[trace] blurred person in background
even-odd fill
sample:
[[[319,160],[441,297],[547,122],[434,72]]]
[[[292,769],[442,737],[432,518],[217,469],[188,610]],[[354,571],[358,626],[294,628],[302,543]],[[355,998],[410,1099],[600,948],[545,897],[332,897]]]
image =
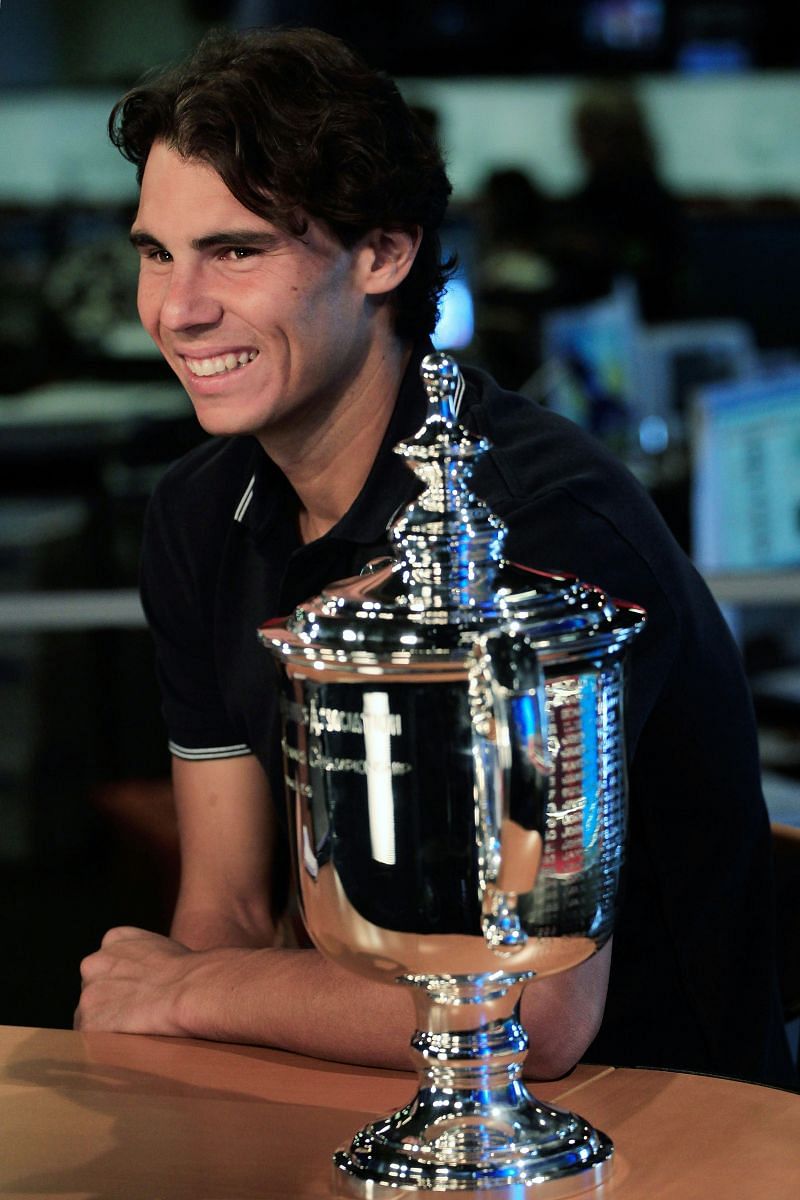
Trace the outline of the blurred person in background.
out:
[[[476,335],[480,358],[503,387],[520,388],[541,363],[539,322],[543,313],[558,303],[557,274],[549,257],[547,244],[552,206],[547,196],[530,174],[515,166],[492,171],[485,180],[475,204],[479,243],[476,289]]]
[[[626,82],[609,80],[591,84],[578,93],[571,115],[572,137],[586,173],[583,185],[562,204],[550,248],[557,265],[563,303],[579,303],[609,294],[616,278],[625,277],[636,282],[643,319],[652,323],[682,316],[686,263],[685,228],[680,202],[661,178],[655,141],[643,106],[633,87]]]

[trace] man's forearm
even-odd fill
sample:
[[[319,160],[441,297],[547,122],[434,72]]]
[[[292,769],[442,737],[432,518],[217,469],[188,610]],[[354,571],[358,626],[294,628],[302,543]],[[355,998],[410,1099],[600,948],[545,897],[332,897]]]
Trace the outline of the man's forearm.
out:
[[[314,950],[221,951],[197,956],[196,973],[176,997],[175,1019],[187,1036],[270,1045],[320,1058],[402,1069],[413,1067],[408,1045],[416,1024],[411,988],[370,980],[339,967]],[[570,1071],[595,1036],[602,1013],[611,947],[573,970],[534,982],[523,993],[521,1017],[530,1032],[530,1048],[524,1074],[531,1078],[556,1078]]]
[[[75,1028],[168,1036],[182,1036],[273,1046],[317,1057],[404,1069],[411,1067],[407,1048],[414,1024],[412,999],[403,987],[361,979],[330,962],[313,949],[259,949],[227,947],[193,951],[173,939],[129,926],[108,931],[99,950],[82,961],[82,993],[75,1017]]]
[[[174,995],[173,1019],[185,1035],[216,1040],[270,1045],[320,1058],[402,1069],[410,1069],[409,1042],[415,1025],[411,994],[400,986],[364,979],[340,968],[312,949],[239,950],[225,948],[196,954],[193,966]]]
[[[411,1067],[408,1048],[415,1021],[410,989],[358,977],[309,949],[256,949],[233,947],[193,951],[171,939],[125,926],[108,932],[100,950],[82,963],[83,990],[76,1018],[77,1028],[204,1038],[223,1041],[269,1045],[321,1058],[404,1069]],[[609,947],[580,967],[528,986],[522,1000],[522,1018],[534,1035],[525,1073],[535,1077],[555,1077],[570,1069],[588,1046],[601,1017],[609,957]]]

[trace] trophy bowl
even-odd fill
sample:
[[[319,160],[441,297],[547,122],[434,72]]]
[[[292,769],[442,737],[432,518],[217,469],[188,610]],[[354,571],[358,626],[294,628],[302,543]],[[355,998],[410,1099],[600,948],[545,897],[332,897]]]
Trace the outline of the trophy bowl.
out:
[[[519,998],[529,981],[577,966],[610,938],[625,840],[626,784],[622,711],[626,647],[645,622],[641,608],[613,603],[599,590],[563,576],[548,576],[504,561],[504,525],[468,490],[473,463],[489,446],[456,423],[452,408],[461,383],[457,366],[445,355],[430,355],[421,371],[429,396],[429,417],[415,437],[397,447],[426,486],[389,529],[397,557],[354,579],[333,584],[284,621],[270,621],[258,635],[282,666],[282,749],[300,904],[308,932],[320,952],[359,975],[411,988],[418,1023],[410,1047],[419,1072],[419,1089],[404,1108],[367,1126],[333,1156],[336,1193],[357,1196],[474,1190],[487,1197],[518,1197],[529,1187],[548,1197],[573,1196],[596,1186],[608,1172],[614,1145],[581,1117],[537,1102],[521,1080],[529,1040],[519,1018]]]

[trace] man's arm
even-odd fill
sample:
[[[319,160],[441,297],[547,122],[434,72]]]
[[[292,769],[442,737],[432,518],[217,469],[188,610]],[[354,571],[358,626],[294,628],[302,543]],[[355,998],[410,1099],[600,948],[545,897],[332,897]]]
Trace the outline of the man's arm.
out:
[[[354,976],[315,951],[274,947],[276,924],[269,908],[268,879],[274,836],[267,783],[255,759],[243,758],[201,763],[175,762],[175,779],[184,863],[180,898],[170,939],[128,927],[108,931],[101,948],[82,963],[83,989],[75,1023],[78,1028],[194,1037],[275,1046],[322,1058],[404,1069],[410,1067],[408,1044],[415,1022],[409,989]],[[570,1069],[589,1045],[602,1018],[610,955],[610,946],[574,970],[533,983],[522,996],[522,1019],[532,1036],[526,1072],[534,1077],[557,1077]]]
[[[263,770],[254,755],[198,762],[174,758],[172,776],[181,847],[181,877],[177,903],[171,926],[171,938],[196,951],[222,946],[265,947],[275,944],[277,929],[276,915],[271,910],[269,890],[276,835],[274,810]]]
[[[128,927],[108,931],[100,951],[83,961],[84,988],[75,1027],[269,1045],[316,1057],[398,1069],[410,1068],[408,1048],[415,1021],[410,989],[360,978],[324,958],[315,950],[222,948],[193,952],[171,939]],[[589,1044],[602,1016],[609,948],[575,969],[529,985],[523,996],[522,1018],[532,1037],[525,1074],[535,1078],[557,1078],[572,1068]]]
[[[84,990],[76,1018],[76,1028],[203,1038],[241,1043],[270,1045],[320,1058],[400,1069],[410,1068],[409,1040],[415,1025],[409,989],[355,977],[312,950],[223,948],[193,952],[173,940],[132,928],[110,930],[101,950],[84,961]],[[602,1018],[610,946],[575,969],[528,985],[523,997],[522,1019],[532,1038],[525,1074],[533,1078],[557,1078],[569,1071],[589,1046]]]

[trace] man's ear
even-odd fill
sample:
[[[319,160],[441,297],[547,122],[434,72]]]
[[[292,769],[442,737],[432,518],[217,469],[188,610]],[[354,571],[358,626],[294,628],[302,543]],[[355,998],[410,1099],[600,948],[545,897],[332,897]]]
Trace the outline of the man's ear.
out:
[[[391,230],[375,229],[366,235],[362,244],[363,285],[365,294],[380,295],[394,290],[403,282],[412,266],[422,238],[421,227],[415,226],[408,229]]]

